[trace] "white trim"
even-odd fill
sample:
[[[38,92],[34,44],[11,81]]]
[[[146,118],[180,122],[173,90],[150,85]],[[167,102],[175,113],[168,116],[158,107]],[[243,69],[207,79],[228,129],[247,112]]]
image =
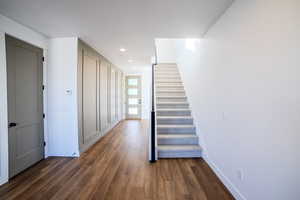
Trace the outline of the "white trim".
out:
[[[222,169],[218,168],[216,164],[211,160],[209,158],[206,153],[203,154],[203,159],[207,162],[210,167],[218,177],[225,186],[235,198],[235,199],[240,200],[247,200],[235,186],[224,174],[221,170]]]
[[[5,33],[1,31],[0,32],[0,95],[0,147],[0,185],[8,181],[8,121],[7,116],[8,118],[7,111],[7,92],[6,61],[5,40]]]

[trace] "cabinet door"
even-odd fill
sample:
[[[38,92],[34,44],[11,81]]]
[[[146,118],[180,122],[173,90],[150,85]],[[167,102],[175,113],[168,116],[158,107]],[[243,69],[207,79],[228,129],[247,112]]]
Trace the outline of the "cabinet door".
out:
[[[125,93],[125,77],[123,73],[121,73],[121,119],[124,119],[124,111],[125,105],[124,107],[125,103],[125,98],[124,93],[125,95],[124,91]]]
[[[86,143],[93,139],[97,136],[98,124],[98,114],[99,110],[97,104],[97,97],[98,89],[97,85],[98,67],[97,68],[98,63],[97,58],[92,57],[87,55],[84,55],[83,59],[82,78],[82,102],[83,108],[82,112],[83,116],[83,142]]]
[[[117,70],[116,69],[115,76],[115,121],[118,121],[118,115],[119,109],[118,111],[119,103],[119,85],[118,83],[119,79],[118,81],[119,77],[118,79],[119,75]]]
[[[103,131],[107,129],[108,125],[108,85],[108,76],[109,62],[108,64],[105,60],[101,60],[100,73],[100,108],[101,112],[100,116],[101,124],[101,131]]]
[[[118,108],[118,112],[117,116],[118,120],[122,120],[121,112],[122,106],[122,74],[119,70],[118,72],[118,100],[117,98],[118,104],[117,102]]]
[[[110,112],[111,119],[111,123],[114,123],[115,121],[115,114],[116,110],[115,107],[116,109],[115,102],[116,104],[115,100],[116,96],[115,98],[116,93],[115,86],[116,88],[115,80],[116,76],[115,75],[115,71],[113,68],[111,71],[111,81],[110,81],[111,83],[110,88],[111,96],[110,100],[111,114]]]

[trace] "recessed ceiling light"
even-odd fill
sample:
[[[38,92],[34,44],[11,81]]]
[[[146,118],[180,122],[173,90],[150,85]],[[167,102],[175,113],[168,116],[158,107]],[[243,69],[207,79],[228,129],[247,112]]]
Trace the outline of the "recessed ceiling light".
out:
[[[125,52],[127,50],[124,48],[120,48],[121,53],[122,52]]]
[[[128,62],[131,63],[134,61],[131,59],[129,59]]]

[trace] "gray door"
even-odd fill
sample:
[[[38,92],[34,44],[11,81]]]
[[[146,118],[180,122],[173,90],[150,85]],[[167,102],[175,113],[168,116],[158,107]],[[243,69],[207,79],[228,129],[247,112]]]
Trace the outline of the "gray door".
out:
[[[33,46],[9,36],[6,36],[7,69],[8,97],[9,142],[9,176],[12,177],[44,158],[44,144],[43,121],[43,91],[42,87],[43,71],[43,63],[42,59],[43,53],[42,49]]]

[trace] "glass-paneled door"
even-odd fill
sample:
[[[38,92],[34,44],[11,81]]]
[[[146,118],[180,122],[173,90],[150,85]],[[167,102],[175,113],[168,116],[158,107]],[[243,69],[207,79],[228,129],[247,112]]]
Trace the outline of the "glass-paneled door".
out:
[[[126,76],[126,118],[129,119],[141,119],[141,77],[136,75],[128,75],[130,76]]]

